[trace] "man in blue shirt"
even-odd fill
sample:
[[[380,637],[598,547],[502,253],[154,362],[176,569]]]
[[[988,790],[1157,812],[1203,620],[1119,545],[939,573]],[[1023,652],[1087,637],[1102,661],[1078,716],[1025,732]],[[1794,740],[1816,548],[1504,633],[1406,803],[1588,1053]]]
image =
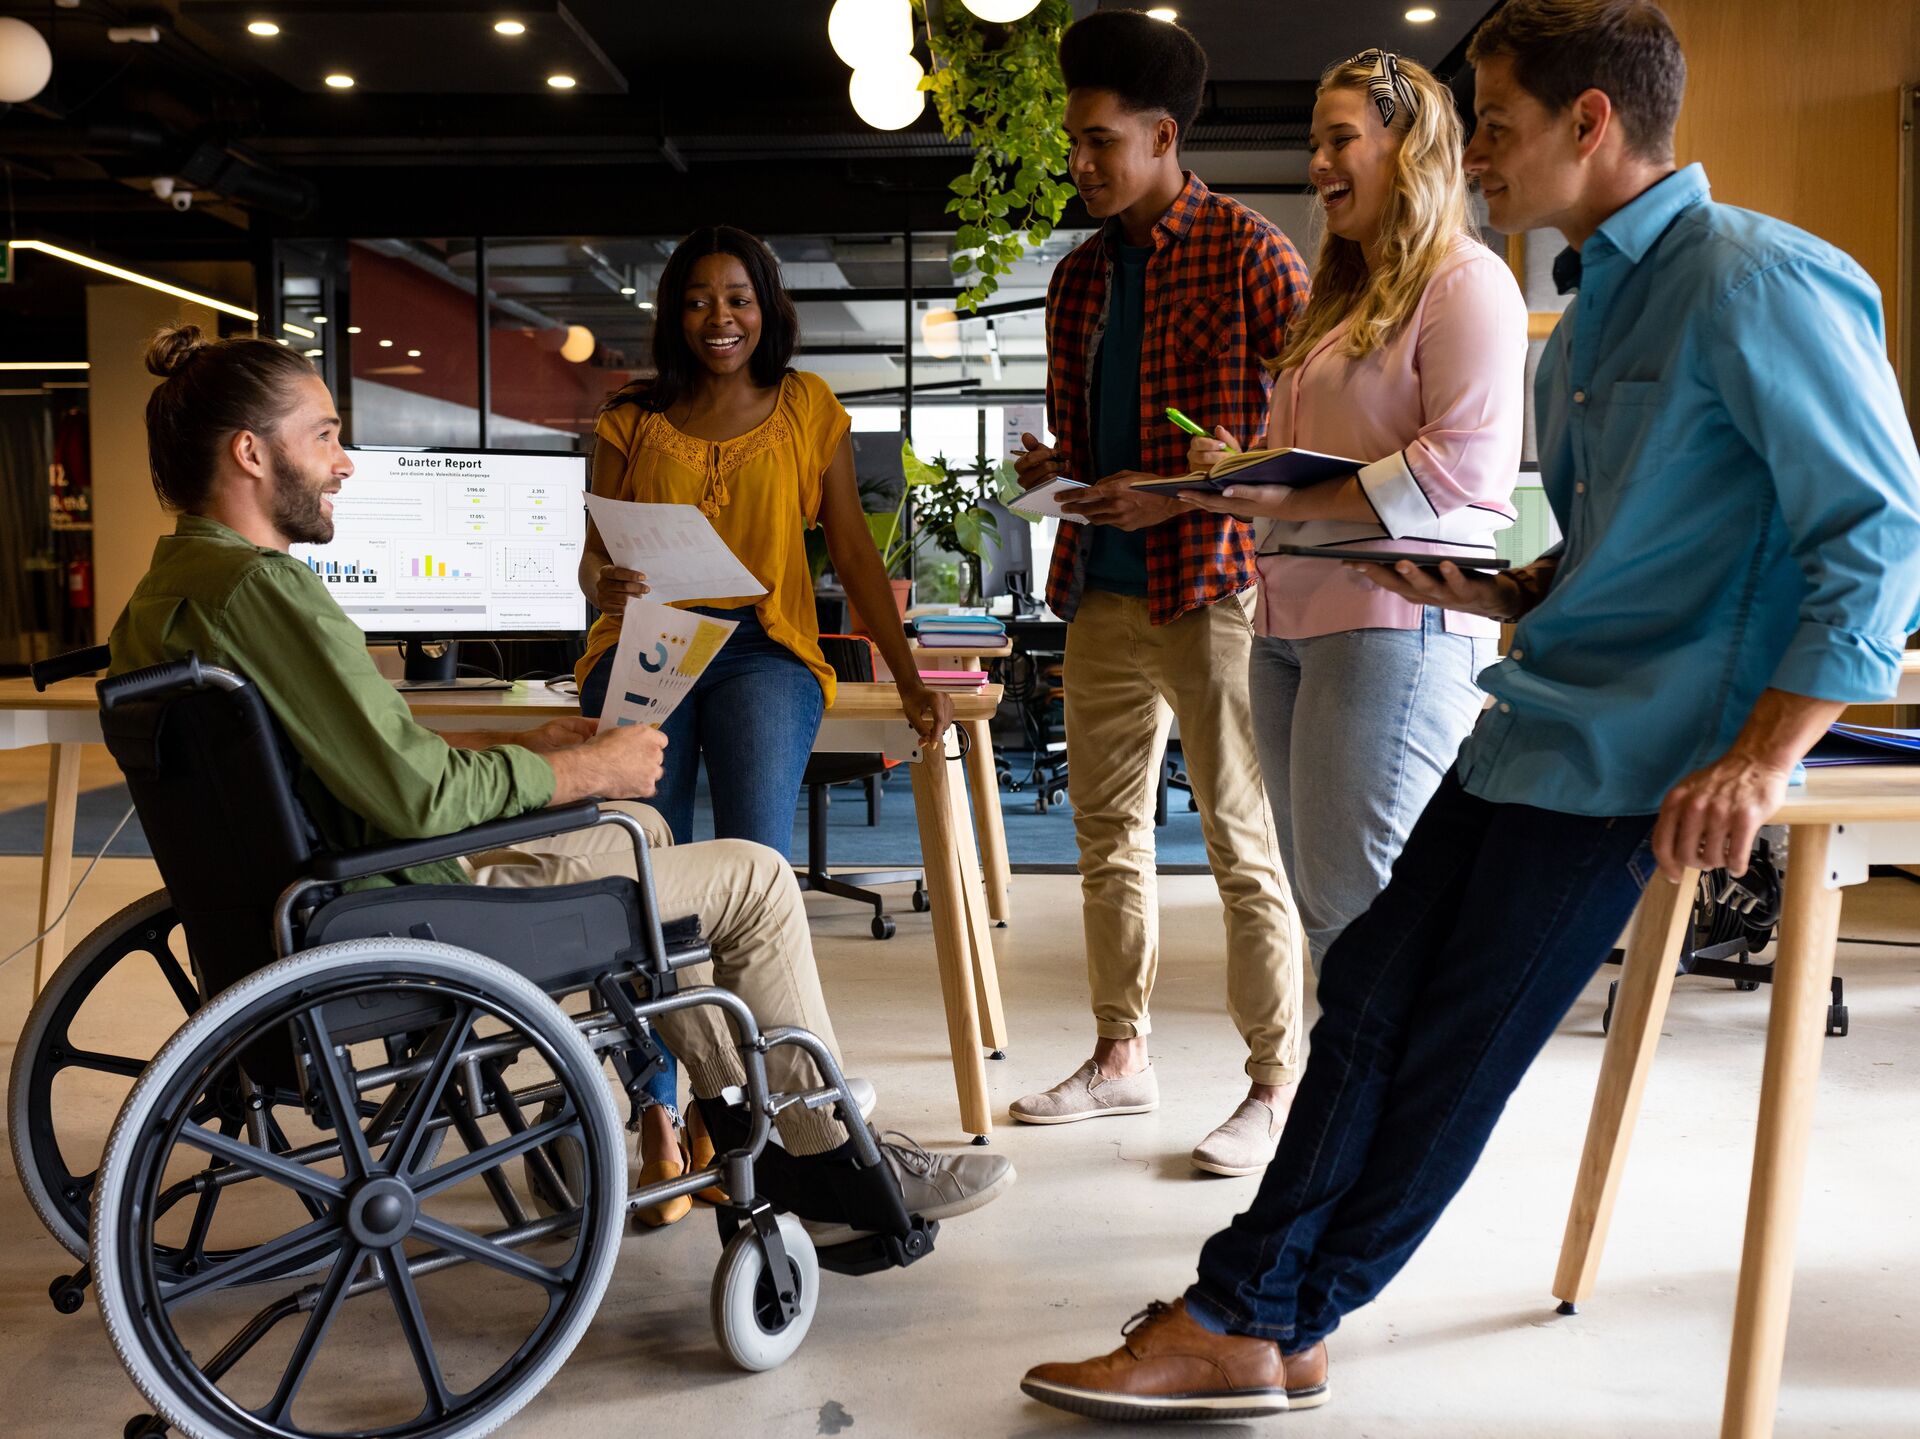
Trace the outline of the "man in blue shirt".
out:
[[[1471,1172],[1506,1100],[1619,935],[1656,868],[1671,882],[1693,869],[1744,872],[1755,833],[1779,806],[1795,764],[1846,705],[1891,697],[1906,634],[1920,623],[1920,465],[1888,362],[1878,292],[1857,264],[1830,246],[1777,220],[1713,203],[1701,168],[1675,169],[1671,145],[1686,69],[1676,38],[1653,0],[1509,0],[1474,37],[1478,126],[1465,157],[1499,230],[1559,229],[1579,258],[1579,296],[1548,341],[1535,392],[1542,478],[1566,541],[1546,558],[1509,577],[1358,565],[1370,580],[1415,601],[1518,621],[1509,657],[1480,676],[1495,700],[1408,840],[1388,887],[1327,956],[1308,1065],[1282,1140],[1252,1207],[1203,1247],[1197,1282],[1174,1305],[1154,1304],[1117,1352],[1085,1363],[1040,1365],[1022,1383],[1033,1398],[1100,1417],[1237,1417],[1326,1402],[1326,1336],[1402,1267]]]

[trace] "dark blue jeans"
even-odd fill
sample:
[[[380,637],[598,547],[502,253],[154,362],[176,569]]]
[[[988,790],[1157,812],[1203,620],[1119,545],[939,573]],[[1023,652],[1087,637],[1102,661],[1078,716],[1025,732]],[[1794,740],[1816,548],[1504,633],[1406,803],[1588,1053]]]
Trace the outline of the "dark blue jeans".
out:
[[[662,778],[649,803],[661,813],[678,844],[692,841],[698,764],[704,755],[714,813],[715,838],[745,839],[767,845],[783,855],[789,851],[802,777],[824,712],[824,695],[817,677],[791,651],[768,636],[751,606],[733,610],[703,609],[698,612],[738,622],[738,628],[662,727],[668,738]],[[582,715],[597,718],[603,709],[613,661],[611,649],[598,661],[579,688]],[[676,1070],[670,1053],[667,1067],[648,1087],[655,1100],[672,1107],[676,1098]]]
[[[1295,1353],[1332,1333],[1344,1315],[1372,1300],[1409,1259],[1472,1171],[1511,1093],[1621,933],[1654,869],[1649,842],[1654,817],[1593,818],[1475,799],[1449,773],[1412,830],[1385,889],[1336,941],[1323,964],[1308,1063],[1276,1153],[1251,1207],[1204,1245],[1187,1308],[1209,1329],[1269,1338]]]

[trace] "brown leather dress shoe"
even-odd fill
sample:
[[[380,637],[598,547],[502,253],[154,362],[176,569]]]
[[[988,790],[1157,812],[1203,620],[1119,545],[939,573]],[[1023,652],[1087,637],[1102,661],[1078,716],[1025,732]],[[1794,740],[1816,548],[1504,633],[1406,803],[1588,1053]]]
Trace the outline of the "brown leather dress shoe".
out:
[[[1077,1363],[1042,1364],[1029,1371],[1020,1383],[1024,1393],[1041,1402],[1088,1417],[1109,1420],[1189,1420],[1256,1417],[1324,1404],[1328,1397],[1325,1344],[1317,1344],[1293,1358],[1283,1358],[1277,1344],[1262,1339],[1216,1334],[1197,1323],[1186,1311],[1183,1299],[1169,1304],[1156,1301],[1127,1321],[1122,1347],[1105,1356]]]

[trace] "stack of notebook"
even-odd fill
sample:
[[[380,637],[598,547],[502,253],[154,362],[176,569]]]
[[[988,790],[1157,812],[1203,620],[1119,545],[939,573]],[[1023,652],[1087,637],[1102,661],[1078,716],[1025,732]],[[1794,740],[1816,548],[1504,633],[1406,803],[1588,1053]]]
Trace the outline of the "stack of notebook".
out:
[[[930,689],[956,693],[977,693],[982,691],[988,682],[988,673],[980,670],[933,670],[921,669],[920,674],[921,681]]]
[[[1877,764],[1920,764],[1920,730],[1869,727],[1845,724],[1833,724],[1825,736],[1816,742],[1803,763],[1809,768]]]
[[[950,649],[966,652],[997,648],[1006,641],[1006,631],[1002,621],[990,615],[924,615],[911,621],[914,637],[919,646],[930,649]]]

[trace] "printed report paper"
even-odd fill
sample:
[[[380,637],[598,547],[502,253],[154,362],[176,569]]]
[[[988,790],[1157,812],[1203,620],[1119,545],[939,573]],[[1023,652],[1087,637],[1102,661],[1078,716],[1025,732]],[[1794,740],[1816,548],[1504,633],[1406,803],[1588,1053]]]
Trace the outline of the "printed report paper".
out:
[[[611,559],[619,566],[644,573],[652,601],[665,602],[757,597],[766,593],[766,586],[741,564],[697,506],[620,501],[588,493],[585,502]]]
[[[677,609],[648,598],[631,600],[624,613],[599,731],[636,724],[660,725],[676,708],[737,627],[735,623]]]

